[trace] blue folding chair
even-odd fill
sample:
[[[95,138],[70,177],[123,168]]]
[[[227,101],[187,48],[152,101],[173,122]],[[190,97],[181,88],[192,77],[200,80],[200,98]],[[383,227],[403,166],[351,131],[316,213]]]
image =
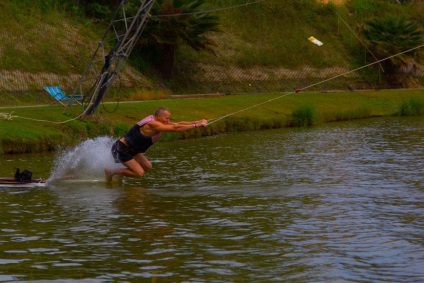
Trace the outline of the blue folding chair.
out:
[[[63,92],[59,86],[47,86],[43,88],[46,91],[56,100],[54,103],[58,102],[64,106],[66,106],[74,102],[79,103],[77,104],[83,105],[80,101],[84,98],[83,97],[82,95],[78,95],[68,96]]]

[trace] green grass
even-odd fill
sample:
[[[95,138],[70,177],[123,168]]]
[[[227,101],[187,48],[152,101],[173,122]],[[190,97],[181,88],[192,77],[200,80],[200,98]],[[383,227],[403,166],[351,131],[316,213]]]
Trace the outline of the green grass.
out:
[[[403,100],[400,107],[399,115],[402,116],[419,116],[424,115],[424,100],[421,98],[416,97],[412,97],[408,99],[410,100]]]
[[[404,15],[419,22],[424,26],[424,17],[419,8],[424,8],[424,3],[416,3],[408,5],[399,5],[394,1],[380,0],[374,1],[352,0],[342,7],[332,4],[324,5],[315,0],[282,1],[278,0],[269,0],[238,8],[218,10],[212,13],[220,18],[224,32],[214,37],[217,44],[216,50],[220,57],[216,58],[204,52],[196,52],[183,44],[178,50],[174,78],[169,81],[163,81],[159,78],[155,78],[154,73],[135,49],[128,62],[149,77],[148,87],[166,86],[177,94],[211,92],[216,87],[227,93],[264,91],[281,91],[286,90],[277,84],[299,84],[299,79],[271,79],[267,82],[257,81],[258,89],[247,87],[247,83],[254,82],[256,74],[235,80],[214,80],[213,75],[208,73],[202,80],[196,79],[194,75],[205,72],[198,65],[219,67],[227,71],[234,67],[249,71],[255,68],[259,69],[259,73],[264,72],[261,68],[275,69],[282,68],[299,70],[306,66],[317,68],[338,67],[352,69],[366,64],[365,50],[350,29],[343,24],[339,17],[339,14],[357,34],[364,22],[370,18],[389,14]],[[0,70],[17,71],[16,77],[21,80],[26,77],[19,77],[20,72],[39,75],[50,74],[62,75],[58,83],[68,87],[73,83],[66,80],[66,76],[82,73],[105,29],[106,22],[93,21],[82,16],[81,8],[72,1],[46,0],[5,0],[0,2],[0,32],[2,40],[0,44]],[[205,9],[218,9],[250,3],[239,0],[213,0],[207,2]],[[377,78],[375,68],[368,68],[356,73],[362,77],[376,84]],[[312,35],[325,42],[324,48],[319,48],[308,42],[307,38]],[[332,81],[328,87],[331,89],[344,87],[351,79]],[[42,89],[40,85],[30,85],[31,90]],[[259,83],[267,83],[259,90]],[[134,83],[138,79],[130,78]]]
[[[0,2],[1,16],[0,34],[5,38],[0,45],[2,56],[0,63],[0,70],[16,70],[33,73],[40,72],[50,72],[58,74],[68,74],[74,72],[82,73],[96,45],[99,35],[96,29],[100,31],[101,26],[95,27],[87,20],[80,17],[75,17],[63,10],[57,0],[43,0],[25,1],[8,0]]]
[[[398,115],[406,102],[407,108],[420,109],[409,114],[423,115],[424,95],[424,90],[404,91],[385,91],[359,92],[305,93],[290,94],[232,95],[205,98],[195,98],[158,100],[128,103],[120,103],[116,112],[107,112],[102,107],[98,107],[98,113],[80,120],[71,120],[81,112],[81,107],[73,106],[65,112],[62,106],[15,108],[8,108],[0,109],[0,113],[11,113],[15,117],[10,120],[0,119],[1,153],[42,151],[53,150],[60,145],[72,145],[91,137],[106,135],[118,137],[123,135],[133,124],[142,118],[153,113],[159,106],[170,108],[173,121],[207,119],[214,119],[230,115],[203,129],[196,129],[179,134],[166,134],[163,141],[185,138],[190,138],[239,131],[268,129],[295,126],[308,126],[327,122]],[[107,104],[106,107],[114,108],[116,106]],[[300,122],[294,123],[295,118]]]
[[[292,116],[292,122],[291,124],[296,127],[301,127],[312,126],[317,124],[317,119],[315,107],[313,105],[307,104],[308,105],[304,105],[297,109],[293,111]]]
[[[334,38],[337,33],[337,26],[336,5],[323,5],[314,0],[288,1],[270,0],[263,3],[255,4],[238,9],[231,9],[224,11],[216,12],[222,22],[224,33],[217,37],[217,50],[221,57],[225,59],[224,64],[229,61],[241,68],[248,68],[258,66],[262,66],[294,68],[300,68],[306,65],[318,67],[326,67],[346,63],[349,56]],[[318,36],[326,42],[331,42],[324,53],[322,49],[312,47],[307,38],[312,35]],[[217,7],[228,7],[242,4],[241,1],[211,1],[211,9]],[[187,57],[191,53],[188,49],[184,49],[181,57]]]
[[[109,92],[107,99],[113,99],[118,93],[123,100],[164,98],[164,85],[179,94],[208,92],[219,87],[224,93],[274,91],[291,91],[296,87],[309,85],[323,78],[287,78],[263,81],[256,77],[280,68],[296,70],[308,66],[321,70],[326,67],[341,67],[349,70],[365,64],[366,58],[364,49],[349,29],[340,21],[339,14],[356,32],[368,18],[390,14],[406,15],[424,25],[424,2],[410,5],[398,5],[393,1],[379,0],[375,1],[351,0],[345,6],[323,5],[314,0],[285,1],[268,0],[238,9],[226,9],[215,12],[221,19],[224,33],[216,36],[218,58],[183,46],[178,51],[174,79],[164,82],[145,66],[142,56],[135,51],[128,63],[140,67],[147,79],[140,84],[142,89],[120,89]],[[160,106],[170,107],[174,120],[189,120],[203,118],[211,119],[238,112],[203,129],[198,129],[179,134],[167,134],[163,140],[197,137],[235,131],[270,129],[291,126],[308,126],[327,122],[395,115],[423,115],[423,90],[401,91],[305,93],[292,94],[284,97],[280,94],[244,95],[230,95],[210,98],[161,100],[119,104],[117,111],[113,112],[115,105],[100,106],[97,114],[87,118],[60,124],[79,115],[81,108],[73,107],[64,113],[63,107],[53,106],[45,107],[0,109],[0,113],[13,113],[16,117],[11,120],[0,119],[0,152],[6,153],[47,151],[56,149],[60,145],[71,145],[88,138],[101,135],[122,136],[131,125]],[[59,84],[68,86],[72,83],[67,80],[69,76],[82,73],[105,29],[105,22],[95,24],[89,19],[82,17],[78,6],[69,1],[49,0],[0,0],[0,39],[0,71],[13,72],[16,80],[24,80],[31,90],[17,93],[0,91],[0,106],[19,106],[52,103],[51,98],[28,75],[61,75]],[[240,0],[210,0],[208,8],[220,8],[249,3]],[[203,72],[199,64],[225,73],[225,79],[215,80],[213,71],[200,79],[195,76]],[[325,83],[326,89],[335,89],[357,79],[346,77]],[[379,80],[374,69],[368,68],[360,71],[361,76],[372,83]],[[312,34],[324,42],[324,48],[318,48],[306,40]],[[232,67],[242,72],[239,80],[232,78]],[[321,85],[308,90],[320,91]],[[261,106],[241,111],[256,105]]]

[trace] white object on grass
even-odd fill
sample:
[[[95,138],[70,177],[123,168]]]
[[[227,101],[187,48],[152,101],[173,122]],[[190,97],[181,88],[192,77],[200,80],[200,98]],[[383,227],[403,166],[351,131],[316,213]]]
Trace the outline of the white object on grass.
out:
[[[312,36],[308,38],[309,41],[319,46],[322,46],[323,44],[322,42],[315,38],[315,37]]]

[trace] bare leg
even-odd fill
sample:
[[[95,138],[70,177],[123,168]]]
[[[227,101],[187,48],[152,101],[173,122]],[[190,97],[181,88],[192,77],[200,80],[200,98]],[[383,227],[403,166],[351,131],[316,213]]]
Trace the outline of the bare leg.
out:
[[[126,162],[122,162],[122,164],[126,166],[128,168],[110,169],[105,169],[105,173],[106,179],[107,182],[111,182],[114,175],[117,175],[121,177],[123,176],[135,178],[141,178],[144,174],[144,173],[152,168],[152,166],[150,162],[145,156],[141,154],[137,154],[134,158]]]
[[[107,183],[111,183],[112,181],[113,176],[114,174],[112,169],[105,168],[104,170],[106,181]]]
[[[142,154],[136,154],[138,155],[134,156],[134,160],[136,160],[144,170],[145,171],[150,171],[148,170],[152,169],[152,165],[150,161]]]

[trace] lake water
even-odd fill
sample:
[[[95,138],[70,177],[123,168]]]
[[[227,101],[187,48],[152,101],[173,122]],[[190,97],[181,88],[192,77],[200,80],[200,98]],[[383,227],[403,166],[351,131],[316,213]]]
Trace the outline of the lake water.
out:
[[[392,282],[424,282],[424,118],[386,118],[328,124],[318,127],[240,133],[201,139],[156,144],[147,154],[155,167],[144,178],[105,185],[101,168],[111,162],[108,148],[113,139],[105,137],[87,141],[75,148],[56,153],[0,156],[0,176],[12,176],[14,167],[31,170],[35,177],[52,177],[47,188],[0,188],[0,281],[5,282]],[[60,179],[70,175],[75,177],[67,180]]]

